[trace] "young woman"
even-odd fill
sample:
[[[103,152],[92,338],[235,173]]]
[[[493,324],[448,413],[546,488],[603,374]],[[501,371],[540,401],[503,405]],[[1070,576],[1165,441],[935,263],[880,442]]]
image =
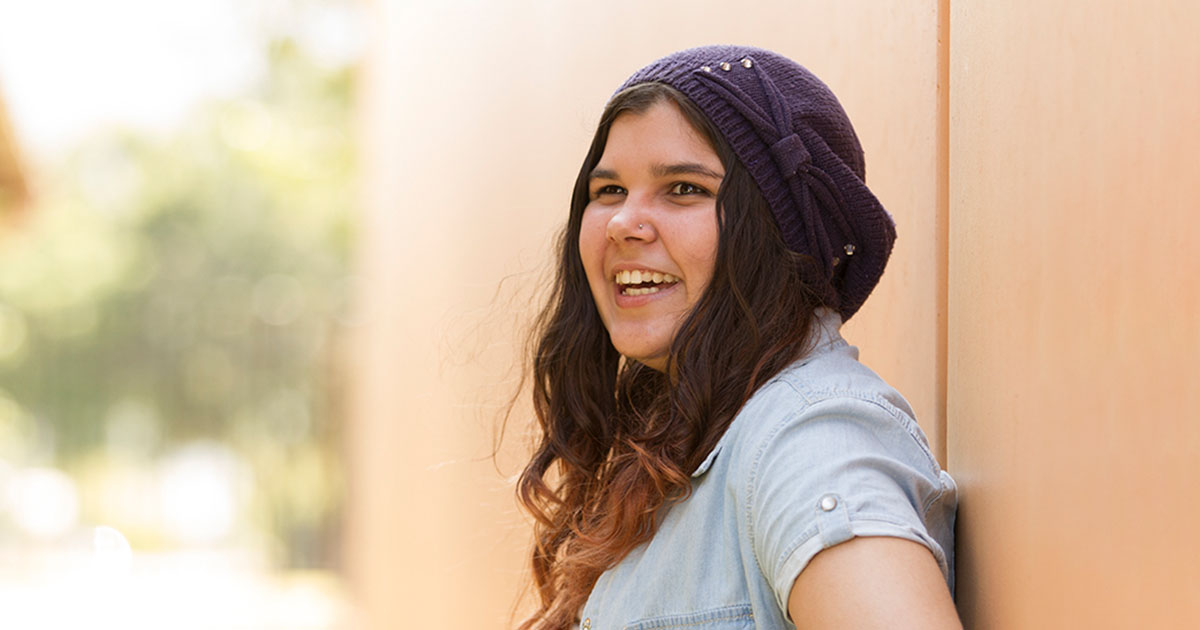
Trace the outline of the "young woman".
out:
[[[537,449],[519,481],[519,497],[537,521],[532,573],[541,606],[522,628],[599,630],[630,628],[959,628],[951,596],[956,486],[934,459],[906,401],[857,360],[857,351],[839,336],[839,326],[857,311],[883,272],[895,236],[892,220],[865,185],[862,150],[844,111],[827,87],[796,63],[762,49],[723,46],[692,49],[669,55],[634,74],[610,100],[580,172],[559,250],[554,292],[539,321],[533,360],[534,403],[541,431]]]

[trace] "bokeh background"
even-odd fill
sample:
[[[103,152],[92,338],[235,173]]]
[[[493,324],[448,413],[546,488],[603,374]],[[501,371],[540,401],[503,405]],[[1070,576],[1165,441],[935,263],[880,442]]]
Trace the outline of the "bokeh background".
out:
[[[867,152],[868,182],[897,220],[900,238],[878,291],[844,331],[866,362],[909,397],[937,455],[961,485],[956,602],[968,628],[1192,628],[1200,623],[1200,371],[1200,109],[1200,6],[1186,1],[765,0],[745,6],[699,0],[560,2],[545,0],[261,0],[118,0],[100,5],[51,0],[0,4],[0,527],[0,608],[13,627],[352,628],[505,628],[522,615],[528,530],[511,490],[529,441],[529,411],[518,391],[524,325],[549,281],[548,250],[565,214],[571,184],[605,99],[630,71],[673,50],[717,41],[776,49],[810,67],[842,99]]]
[[[0,89],[1,109],[0,253],[0,597],[4,628],[343,628],[353,614],[341,575],[346,484],[344,445],[345,333],[355,325],[349,302],[356,283],[350,260],[360,223],[353,114],[357,67],[363,54],[362,7],[349,2],[153,2],[124,0],[101,4],[61,1],[0,4]]]

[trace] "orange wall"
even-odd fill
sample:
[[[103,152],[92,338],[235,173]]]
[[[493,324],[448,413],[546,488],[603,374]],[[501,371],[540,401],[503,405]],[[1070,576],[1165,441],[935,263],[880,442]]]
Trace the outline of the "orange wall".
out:
[[[362,259],[364,324],[356,341],[350,454],[353,484],[347,537],[350,568],[372,628],[508,628],[512,603],[524,578],[528,528],[516,511],[507,477],[516,473],[528,416],[515,419],[499,473],[490,462],[491,432],[503,395],[511,393],[515,331],[532,293],[548,279],[544,263],[552,235],[565,217],[571,184],[604,101],[625,76],[658,56],[688,46],[721,42],[753,43],[796,58],[826,80],[841,98],[857,128],[867,151],[868,181],[901,226],[893,261],[876,295],[850,325],[847,337],[862,346],[864,358],[909,396],[935,443],[941,434],[944,363],[938,352],[944,300],[944,202],[939,209],[939,181],[938,4],[932,1],[773,1],[747,4],[706,1],[574,3],[380,0],[373,5],[374,45],[366,75],[362,124],[368,217]]]
[[[1097,0],[1051,3],[1018,1],[951,3],[949,202],[948,452],[950,469],[963,489],[958,533],[958,601],[969,628],[1200,628],[1200,369],[1200,116],[1200,5],[1192,2]]]

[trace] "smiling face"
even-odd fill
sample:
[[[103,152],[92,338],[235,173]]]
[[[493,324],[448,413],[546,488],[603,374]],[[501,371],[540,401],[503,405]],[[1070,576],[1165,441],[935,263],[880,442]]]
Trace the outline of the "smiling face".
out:
[[[660,100],[641,113],[621,113],[610,127],[604,150],[589,178],[590,201],[584,210],[579,238],[580,253],[595,305],[615,347],[621,354],[662,372],[665,366],[670,344],[678,327],[702,295],[712,277],[718,242],[718,227],[715,195],[726,171],[711,146],[670,100]]]

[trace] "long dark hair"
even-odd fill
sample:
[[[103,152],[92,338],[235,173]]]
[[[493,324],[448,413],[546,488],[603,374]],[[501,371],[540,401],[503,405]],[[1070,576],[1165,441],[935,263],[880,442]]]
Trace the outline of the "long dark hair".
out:
[[[759,190],[728,145],[701,111],[677,90],[662,84],[646,83],[628,88],[614,97],[605,110],[575,184],[568,221],[557,242],[558,259],[555,285],[533,331],[532,381],[534,410],[541,430],[539,442],[517,485],[520,502],[535,519],[535,541],[532,557],[533,578],[540,606],[522,629],[569,629],[600,574],[620,561],[630,550],[653,537],[666,504],[685,498],[691,490],[690,475],[723,434],[734,417],[755,390],[808,350],[810,323],[823,291],[810,280],[818,275],[812,259],[789,251]],[[577,245],[583,212],[589,201],[588,176],[604,152],[610,127],[620,114],[640,114],[659,102],[673,103],[713,148],[727,171],[716,196],[719,241],[711,283],[673,337],[664,373],[619,356],[593,302]]]

